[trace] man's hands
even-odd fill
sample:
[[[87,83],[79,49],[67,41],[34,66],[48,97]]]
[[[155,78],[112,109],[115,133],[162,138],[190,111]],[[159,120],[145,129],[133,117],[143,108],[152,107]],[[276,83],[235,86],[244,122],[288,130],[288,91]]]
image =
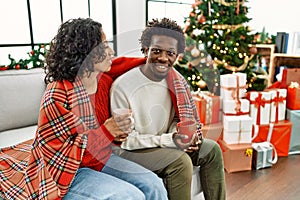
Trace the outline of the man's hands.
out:
[[[195,132],[190,141],[188,142],[183,142],[183,140],[186,140],[188,136],[183,134],[180,134],[176,132],[176,133],[173,134],[173,140],[176,146],[180,149],[186,152],[191,152],[199,150],[199,146],[198,146],[201,142],[197,133]]]

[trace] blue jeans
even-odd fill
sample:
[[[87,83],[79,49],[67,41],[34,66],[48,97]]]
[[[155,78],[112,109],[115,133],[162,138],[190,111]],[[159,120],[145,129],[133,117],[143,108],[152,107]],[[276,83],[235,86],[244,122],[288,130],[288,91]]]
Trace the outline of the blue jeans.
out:
[[[104,167],[100,172],[87,168],[80,168],[77,172],[69,190],[64,199],[65,200],[130,200],[167,200],[167,192],[161,179],[154,173],[135,163],[122,158],[113,154],[112,155]]]

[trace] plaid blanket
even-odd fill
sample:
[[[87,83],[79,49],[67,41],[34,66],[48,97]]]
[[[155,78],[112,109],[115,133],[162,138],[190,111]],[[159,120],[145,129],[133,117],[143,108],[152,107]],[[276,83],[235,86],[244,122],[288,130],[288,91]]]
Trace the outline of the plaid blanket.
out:
[[[73,83],[66,81],[48,84],[41,106],[37,132],[34,140],[13,147],[1,149],[0,154],[0,188],[6,199],[61,199],[66,193],[80,164],[87,142],[87,134],[97,127],[92,108],[87,94],[80,80]]]
[[[202,138],[202,131],[201,133],[202,124],[200,123],[200,119],[193,99],[190,90],[189,86],[187,82],[183,76],[177,71],[173,68],[169,71],[167,78],[167,81],[170,93],[172,100],[176,113],[179,118],[180,121],[193,120],[195,120],[198,124],[198,133],[199,139]]]

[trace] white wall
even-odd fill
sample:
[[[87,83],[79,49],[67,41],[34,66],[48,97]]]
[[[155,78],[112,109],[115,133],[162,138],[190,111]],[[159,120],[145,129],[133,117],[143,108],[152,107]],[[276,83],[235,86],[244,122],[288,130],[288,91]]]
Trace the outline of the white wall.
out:
[[[300,32],[300,14],[299,10],[300,6],[300,1],[298,0],[248,0],[247,4],[249,8],[249,12],[248,17],[253,18],[249,23],[250,27],[252,28],[254,32],[261,32],[264,26],[267,32],[274,35],[278,32],[293,32],[297,31]]]
[[[139,40],[142,31],[145,27],[145,11],[146,5],[145,0],[116,0],[117,23],[117,38],[118,44],[117,48],[118,56],[126,55],[129,56],[142,56],[140,49]]]
[[[248,24],[254,32],[261,32],[265,26],[265,31],[275,36],[277,32],[286,32],[290,33],[295,32],[300,32],[300,14],[299,10],[300,4],[300,0],[248,0],[247,5],[249,9],[248,17],[253,19]],[[140,47],[138,40],[140,38],[141,32],[144,28],[146,15],[145,10],[146,4],[146,0],[117,0],[117,32],[118,46],[117,48],[118,56],[124,55],[131,56],[141,56]],[[166,9],[165,13],[160,13],[159,17],[170,17],[172,11]],[[178,9],[173,11],[178,13]],[[189,12],[185,15],[188,16]]]

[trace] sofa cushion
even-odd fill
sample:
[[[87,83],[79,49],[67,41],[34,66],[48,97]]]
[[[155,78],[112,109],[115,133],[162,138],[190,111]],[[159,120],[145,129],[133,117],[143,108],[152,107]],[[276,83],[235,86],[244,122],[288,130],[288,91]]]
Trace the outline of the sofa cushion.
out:
[[[39,110],[41,99],[45,89],[44,78],[45,75],[43,69],[39,68],[28,70],[14,70],[0,71],[0,95],[1,93],[0,102],[0,132],[6,130],[19,128],[37,124]]]

